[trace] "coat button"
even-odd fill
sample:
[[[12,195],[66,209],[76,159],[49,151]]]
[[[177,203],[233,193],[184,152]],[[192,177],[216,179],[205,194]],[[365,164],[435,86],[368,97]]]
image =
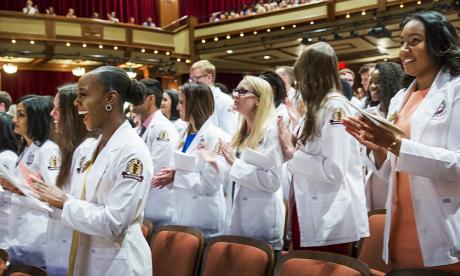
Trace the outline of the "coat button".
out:
[[[243,197],[243,200],[247,200],[248,198],[247,197]]]

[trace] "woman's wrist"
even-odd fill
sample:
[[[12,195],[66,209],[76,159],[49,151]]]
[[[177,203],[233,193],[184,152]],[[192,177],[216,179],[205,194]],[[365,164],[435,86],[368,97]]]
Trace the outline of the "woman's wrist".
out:
[[[397,156],[399,156],[400,149],[401,145],[401,141],[402,141],[401,137],[397,136],[396,136],[394,140],[390,145],[388,148],[388,150]]]

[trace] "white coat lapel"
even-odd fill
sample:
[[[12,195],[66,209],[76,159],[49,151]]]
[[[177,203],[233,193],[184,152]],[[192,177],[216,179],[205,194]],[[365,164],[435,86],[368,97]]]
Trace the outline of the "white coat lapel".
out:
[[[414,113],[411,120],[411,140],[419,141],[423,132],[425,128],[432,119],[434,115],[441,103],[445,97],[445,94],[442,88],[449,79],[450,74],[442,72],[444,70],[440,70],[427,94],[422,102]]]
[[[206,145],[208,141],[207,140],[207,133],[209,128],[212,124],[211,120],[209,118],[202,126],[198,132],[190,145],[187,150],[186,153],[190,153],[195,150],[198,146]]]
[[[98,186],[101,181],[102,177],[106,171],[108,166],[114,158],[112,157],[114,153],[123,143],[123,139],[128,138],[123,134],[126,134],[126,130],[131,127],[126,120],[115,132],[109,140],[106,145],[99,154],[94,162],[88,175],[86,179],[86,201],[92,201],[95,194]],[[93,156],[96,149],[100,142],[100,137],[93,151],[91,157]]]

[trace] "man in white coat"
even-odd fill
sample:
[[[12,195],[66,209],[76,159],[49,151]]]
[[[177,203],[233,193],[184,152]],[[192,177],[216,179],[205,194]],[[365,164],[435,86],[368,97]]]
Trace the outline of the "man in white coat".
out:
[[[138,129],[138,133],[149,149],[154,167],[154,175],[164,167],[170,167],[173,156],[173,152],[178,142],[179,134],[173,123],[166,118],[161,112],[160,107],[163,97],[163,90],[160,83],[156,80],[152,79],[145,79],[141,81],[146,87],[146,96],[143,104],[133,106],[133,112],[140,116],[142,124]],[[144,211],[144,217],[153,221],[155,228],[162,225],[169,224],[172,220],[174,212],[174,190],[170,188],[161,189],[150,186],[148,197]]]
[[[237,118],[236,114],[233,110],[233,101],[231,97],[222,92],[219,88],[214,85],[215,79],[216,70],[214,65],[207,60],[201,60],[196,62],[191,66],[190,71],[190,82],[202,82],[210,87],[214,98],[215,105],[215,109],[211,119],[214,125],[220,128],[226,132],[231,135],[235,134],[237,126]]]

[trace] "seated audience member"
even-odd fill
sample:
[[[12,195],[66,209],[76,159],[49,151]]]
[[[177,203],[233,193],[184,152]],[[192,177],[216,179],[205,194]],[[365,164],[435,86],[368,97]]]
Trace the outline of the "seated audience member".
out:
[[[54,10],[54,8],[55,7],[51,6],[50,7],[46,9],[46,14],[49,15],[56,16],[56,14]]]
[[[156,27],[156,25],[153,21],[152,17],[148,17],[146,21],[145,22],[144,21],[142,25],[148,27]]]
[[[67,13],[66,16],[68,18],[76,18],[75,12],[73,8],[69,8]]]
[[[111,11],[113,12],[107,13],[107,20],[112,21],[114,23],[118,23],[119,21],[119,19],[118,19],[115,11]]]
[[[91,19],[100,19],[100,16],[98,12],[93,12]]]
[[[33,15],[37,13],[37,11],[33,4],[33,1],[29,0],[27,1],[26,2],[26,6],[22,9],[23,13],[29,15]]]
[[[135,25],[136,23],[136,19],[134,17],[130,17],[127,23],[130,24],[131,24]]]
[[[8,92],[4,91],[0,91],[0,113],[4,113],[8,112],[9,109],[12,104],[12,100],[11,97]]]

